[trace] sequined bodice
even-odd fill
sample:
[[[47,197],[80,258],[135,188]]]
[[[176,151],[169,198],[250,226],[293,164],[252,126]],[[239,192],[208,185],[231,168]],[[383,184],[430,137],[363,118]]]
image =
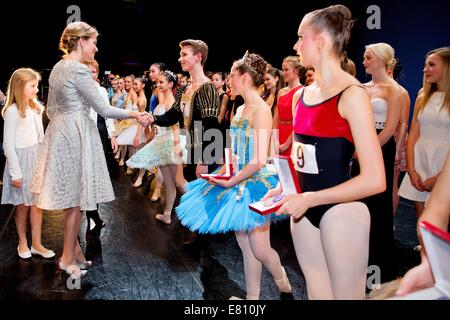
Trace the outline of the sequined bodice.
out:
[[[233,155],[238,155],[239,169],[240,170],[252,159],[254,151],[254,129],[251,127],[249,119],[244,119],[238,116],[235,116],[232,121],[230,128],[231,137],[232,141],[232,149]]]

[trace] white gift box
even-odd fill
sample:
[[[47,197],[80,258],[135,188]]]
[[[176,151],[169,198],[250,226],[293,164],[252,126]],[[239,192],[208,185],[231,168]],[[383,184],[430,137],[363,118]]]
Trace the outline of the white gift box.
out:
[[[282,193],[279,195],[268,199],[264,201],[260,201],[250,204],[249,207],[252,210],[262,215],[266,215],[277,211],[281,206],[278,202],[282,200],[284,196],[288,195],[301,193],[300,185],[298,179],[297,174],[292,161],[290,157],[278,155],[274,155],[273,158],[274,164],[278,175],[282,190]]]
[[[225,157],[225,173],[217,174],[201,174],[200,177],[208,181],[210,177],[212,177],[219,180],[227,180],[231,179],[233,175],[233,171],[232,154],[231,148],[226,148],[224,149]]]

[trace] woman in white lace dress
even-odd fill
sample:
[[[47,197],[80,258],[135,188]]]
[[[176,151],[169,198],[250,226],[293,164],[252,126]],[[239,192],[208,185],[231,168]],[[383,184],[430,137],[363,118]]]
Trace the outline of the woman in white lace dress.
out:
[[[66,27],[60,39],[59,47],[66,55],[54,66],[49,78],[48,115],[51,120],[46,131],[35,174],[31,184],[31,191],[37,195],[37,207],[48,210],[63,210],[65,218],[64,243],[62,255],[57,264],[59,268],[69,273],[79,270],[75,276],[80,276],[80,269],[89,267],[91,263],[87,263],[77,239],[81,218],[81,210],[96,210],[97,203],[113,201],[114,195],[98,130],[96,125],[89,116],[91,107],[99,114],[106,118],[126,118],[133,117],[145,122],[145,116],[137,112],[123,110],[107,105],[99,93],[95,83],[87,66],[82,64],[81,60],[92,60],[98,50],[96,44],[98,33],[95,28],[83,22],[73,22]],[[71,267],[78,265],[78,268]]]

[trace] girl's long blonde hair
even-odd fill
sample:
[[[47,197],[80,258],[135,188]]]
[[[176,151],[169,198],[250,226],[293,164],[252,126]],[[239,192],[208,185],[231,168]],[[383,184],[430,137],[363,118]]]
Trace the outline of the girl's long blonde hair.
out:
[[[40,74],[34,70],[30,68],[21,68],[14,71],[9,81],[6,96],[6,102],[0,114],[4,117],[6,111],[12,104],[16,104],[20,117],[24,118],[26,115],[26,110],[28,106],[33,110],[39,113],[41,113],[44,107],[35,100],[31,100],[27,101],[24,100],[24,90],[25,86],[28,82],[36,80],[39,82],[41,79]]]
[[[445,86],[444,90],[445,90],[443,102],[441,109],[446,109],[450,116],[450,47],[444,47],[442,48],[436,49],[429,52],[426,56],[427,59],[432,54],[439,56],[442,61],[444,66],[443,79]],[[433,93],[437,91],[437,83],[428,83],[424,74],[423,82],[423,86],[418,95],[416,104],[415,113],[418,114],[423,111],[426,105],[433,94]]]

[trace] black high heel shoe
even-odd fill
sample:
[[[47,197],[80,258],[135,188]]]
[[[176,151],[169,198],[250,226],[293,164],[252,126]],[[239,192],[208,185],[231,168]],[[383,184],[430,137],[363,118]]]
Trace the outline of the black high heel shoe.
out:
[[[99,227],[102,228],[106,226],[106,223],[100,218],[97,210],[93,211],[86,211],[86,215],[88,222],[88,230],[91,230],[90,226],[91,220],[91,219],[93,220],[95,224],[95,228]]]

